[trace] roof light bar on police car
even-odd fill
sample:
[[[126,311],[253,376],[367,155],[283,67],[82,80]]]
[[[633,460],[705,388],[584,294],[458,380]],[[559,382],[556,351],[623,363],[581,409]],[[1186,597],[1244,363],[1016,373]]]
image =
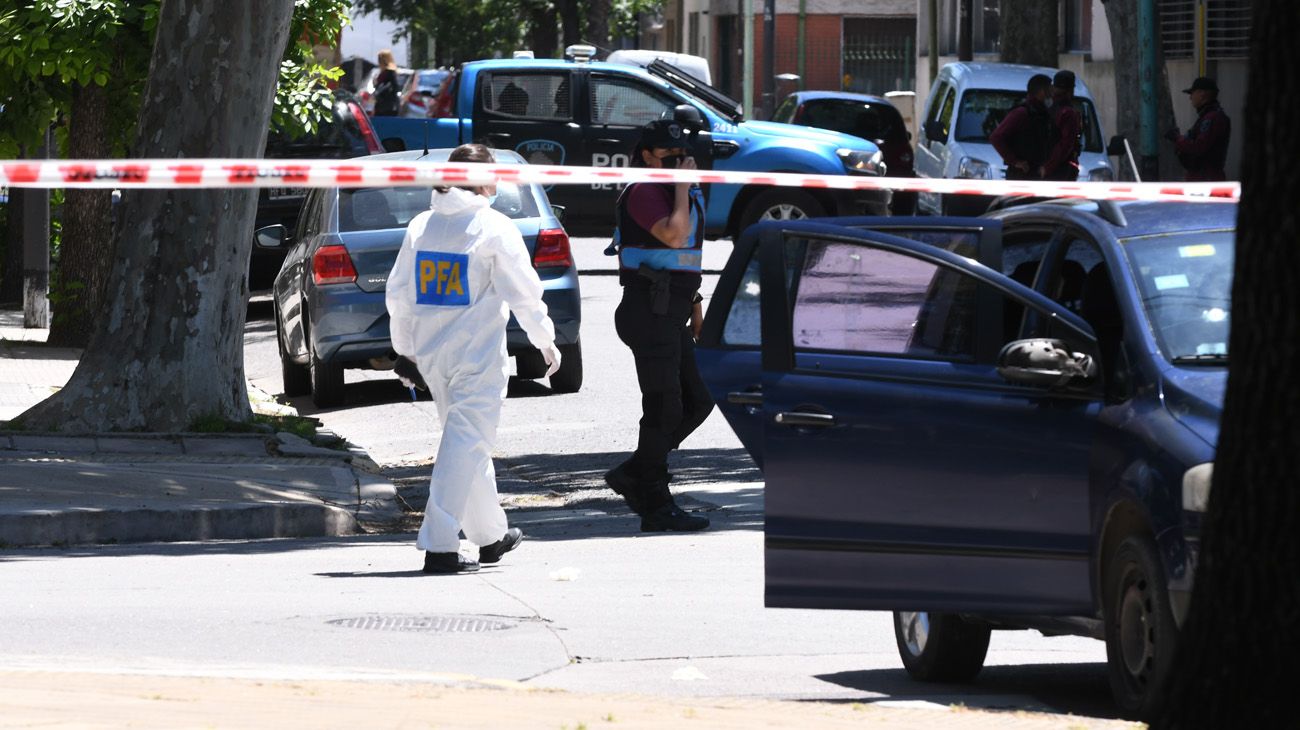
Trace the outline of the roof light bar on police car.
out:
[[[589,61],[596,55],[597,50],[594,46],[585,44],[576,44],[565,47],[565,57],[579,63],[584,63]]]

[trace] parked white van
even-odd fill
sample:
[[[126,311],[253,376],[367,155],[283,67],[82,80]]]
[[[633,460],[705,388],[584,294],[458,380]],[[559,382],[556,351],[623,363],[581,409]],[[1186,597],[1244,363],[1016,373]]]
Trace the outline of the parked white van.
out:
[[[1025,98],[1028,81],[1035,74],[1054,75],[1058,69],[1013,64],[957,62],[945,65],[932,85],[919,132],[915,155],[915,170],[918,177],[992,179],[1005,179],[1005,167],[1000,156],[989,141],[989,137],[1009,110]],[[1074,104],[1082,119],[1082,148],[1079,159],[1081,180],[1114,180],[1114,172],[1106,151],[1106,144],[1091,92],[1081,78],[1076,83]],[[971,215],[983,212],[991,199],[978,196],[942,196],[932,193],[919,193],[918,210],[933,214]]]

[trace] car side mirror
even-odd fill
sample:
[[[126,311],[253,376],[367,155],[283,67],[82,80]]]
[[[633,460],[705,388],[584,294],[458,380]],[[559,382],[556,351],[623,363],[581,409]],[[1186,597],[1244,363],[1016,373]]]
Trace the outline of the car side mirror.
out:
[[[277,249],[283,247],[287,236],[287,230],[285,226],[280,224],[276,224],[257,229],[254,233],[254,240],[256,247],[268,249]]]
[[[1121,134],[1113,135],[1108,144],[1106,152],[1108,156],[1122,157],[1126,154],[1125,145],[1126,138]]]
[[[382,140],[382,145],[386,152],[399,152],[407,150],[404,140],[399,137],[389,137]]]
[[[566,206],[552,204],[551,207],[554,215],[559,222],[563,224],[566,210]]]
[[[947,135],[942,123],[938,120],[927,120],[922,127],[928,141],[947,142]]]
[[[740,146],[737,142],[730,140],[714,140],[712,144],[712,155],[715,160],[720,159],[726,159],[732,156],[739,151]]]
[[[1058,389],[1071,385],[1087,385],[1097,377],[1097,366],[1095,360],[1085,353],[1071,352],[1066,342],[1054,339],[1027,339],[1013,341],[1004,346],[998,355],[997,372],[1010,383]]]

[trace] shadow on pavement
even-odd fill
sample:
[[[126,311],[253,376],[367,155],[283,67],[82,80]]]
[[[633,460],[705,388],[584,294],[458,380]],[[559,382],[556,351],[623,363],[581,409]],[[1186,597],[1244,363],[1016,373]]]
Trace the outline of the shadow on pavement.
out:
[[[144,543],[81,545],[68,547],[9,548],[0,554],[0,562],[22,560],[57,558],[87,558],[141,555],[180,557],[200,555],[258,555],[355,547],[359,543],[386,544],[413,551],[414,534],[384,534],[321,538],[282,538],[172,543]]]
[[[903,669],[879,669],[819,675],[818,679],[843,687],[885,696],[890,700],[922,700],[947,704],[959,703],[982,709],[1013,711],[1042,711],[1108,719],[1121,719],[1111,697],[1105,663],[1069,663],[1065,664],[1032,664],[987,666],[972,682],[963,684],[925,683],[912,680]],[[1026,705],[1024,698],[1029,698],[1040,706]],[[1005,696],[1005,704],[998,696]]]

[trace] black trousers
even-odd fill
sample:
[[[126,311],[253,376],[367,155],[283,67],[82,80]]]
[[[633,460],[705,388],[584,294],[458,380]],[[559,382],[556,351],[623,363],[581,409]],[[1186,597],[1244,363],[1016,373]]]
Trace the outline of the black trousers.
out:
[[[621,341],[631,349],[634,357],[638,384],[642,395],[642,410],[637,447],[629,464],[633,474],[646,483],[666,480],[668,454],[703,423],[715,405],[699,373],[695,358],[694,341],[689,328],[692,292],[672,291],[666,315],[652,312],[653,292],[649,287],[625,286],[622,299],[615,313],[616,330]],[[668,494],[666,488],[652,490],[658,496],[651,501],[662,502]]]

